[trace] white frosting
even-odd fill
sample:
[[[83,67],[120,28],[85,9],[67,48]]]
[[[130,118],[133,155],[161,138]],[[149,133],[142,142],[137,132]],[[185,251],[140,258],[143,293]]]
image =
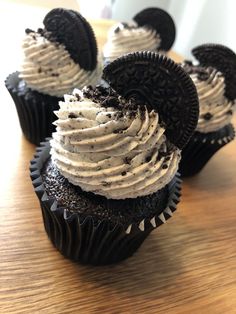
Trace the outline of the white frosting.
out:
[[[25,36],[22,47],[25,56],[20,71],[20,77],[25,80],[28,86],[34,90],[53,96],[62,97],[64,94],[72,92],[74,88],[82,88],[86,85],[95,85],[101,77],[101,67],[99,61],[97,67],[94,71],[87,71],[81,68],[78,64],[73,61],[68,52],[63,45],[50,41],[36,32],[31,32]]]
[[[156,51],[160,45],[161,41],[159,34],[157,34],[155,30],[149,29],[145,27],[126,28],[121,24],[116,24],[110,31],[108,35],[108,39],[106,44],[105,44],[103,53],[105,58],[109,61],[112,61],[121,56],[128,53],[139,51],[143,51],[147,50],[152,51]],[[118,33],[114,32],[117,27],[121,28]]]
[[[207,80],[201,80],[198,78],[198,74],[190,74],[191,77],[197,89],[199,100],[200,111],[198,123],[196,130],[203,133],[213,132],[218,130],[228,124],[229,124],[232,118],[232,113],[231,115],[229,111],[233,109],[234,103],[228,100],[224,95],[225,87],[225,83],[224,78],[221,73],[214,69]],[[210,120],[204,118],[204,116],[209,113],[211,116]]]
[[[180,151],[174,147],[167,157],[161,153],[167,151],[167,145],[164,128],[160,126],[158,114],[153,111],[148,112],[147,108],[144,113],[139,110],[132,112],[128,111],[120,117],[121,111],[114,108],[105,108],[89,99],[83,98],[79,101],[73,96],[65,95],[65,102],[60,102],[60,110],[54,113],[59,117],[56,122],[57,130],[53,135],[51,154],[53,159],[62,175],[68,179],[72,184],[80,186],[84,191],[88,191],[114,199],[134,198],[154,193],[169,183],[176,173],[180,158]]]

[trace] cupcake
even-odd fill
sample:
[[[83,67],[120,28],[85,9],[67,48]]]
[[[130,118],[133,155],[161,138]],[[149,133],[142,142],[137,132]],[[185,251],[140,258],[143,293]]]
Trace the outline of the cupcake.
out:
[[[172,216],[180,197],[180,180],[177,172],[181,150],[195,129],[198,117],[198,101],[195,87],[191,80],[181,67],[166,57],[150,52],[137,52],[120,58],[109,64],[103,71],[103,77],[107,85],[93,87],[89,86],[81,90],[76,90],[70,95],[65,95],[64,100],[60,102],[60,108],[56,113],[58,118],[55,122],[57,128],[51,141],[43,142],[37,151],[30,168],[32,181],[41,206],[45,229],[54,246],[65,256],[73,260],[94,265],[108,264],[118,262],[130,256],[137,250],[148,235]]]
[[[163,10],[158,8],[147,8],[134,16],[133,21],[128,23],[120,23],[112,27],[108,35],[108,38],[103,51],[105,63],[106,64],[125,54],[138,51],[158,51],[167,52],[172,46],[175,39],[175,25],[173,20],[169,14]]]
[[[91,27],[87,21],[78,13],[74,11],[57,8],[50,11],[44,19],[44,29],[39,28],[36,32],[30,29],[26,29],[26,34],[22,44],[24,56],[21,66],[20,71],[10,74],[6,79],[5,84],[14,101],[23,133],[29,141],[35,144],[39,144],[45,137],[50,136],[54,129],[52,123],[56,118],[53,111],[58,109],[58,101],[61,100],[64,94],[72,92],[75,87],[82,88],[89,84],[96,85],[101,76],[101,70],[97,60],[97,46],[95,37]]]
[[[196,130],[193,136],[186,147],[182,150],[182,157],[180,165],[180,173],[184,176],[190,176],[195,174],[202,170],[202,169],[213,155],[226,144],[233,140],[235,134],[233,126],[231,122],[236,100],[236,54],[228,48],[224,46],[216,44],[204,44],[193,49],[192,52],[198,61],[197,65],[187,61],[183,63],[183,67],[192,79],[197,89],[199,100],[200,111],[199,118]]]

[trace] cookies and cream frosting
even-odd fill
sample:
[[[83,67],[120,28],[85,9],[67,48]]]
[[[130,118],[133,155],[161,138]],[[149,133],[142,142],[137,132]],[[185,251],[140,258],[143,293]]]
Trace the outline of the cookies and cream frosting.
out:
[[[62,97],[64,94],[72,92],[74,88],[82,88],[88,84],[95,85],[101,76],[101,68],[98,61],[97,68],[93,71],[87,71],[79,67],[79,64],[75,63],[68,52],[63,45],[53,41],[51,41],[42,34],[38,32],[31,31],[26,34],[22,45],[23,51],[25,56],[20,69],[20,76],[27,84],[32,89],[45,94],[53,96]]]
[[[128,53],[139,51],[143,51],[147,50],[152,51],[157,51],[158,47],[160,47],[161,39],[154,29],[149,28],[145,27],[139,27],[135,24],[120,23],[114,26],[110,31],[108,35],[108,39],[106,44],[105,44],[103,53],[106,60],[112,61],[121,56]]]
[[[229,100],[224,96],[225,90],[225,81],[224,77],[222,73],[210,67],[205,68],[198,66],[192,66],[185,63],[184,67],[188,72],[196,87],[198,93],[200,110],[199,118],[198,123],[196,130],[203,133],[213,132],[218,130],[231,122],[235,102]]]
[[[168,142],[164,133],[165,129],[160,123],[158,113],[143,106],[139,106],[135,109],[122,110],[122,105],[114,105],[114,96],[107,100],[99,101],[89,98],[78,90],[71,95],[65,95],[65,100],[59,103],[60,109],[55,113],[59,119],[54,123],[58,126],[51,142],[51,155],[61,174],[69,180],[72,184],[80,186],[82,190],[105,196],[109,199],[117,199],[134,198],[151,194],[162,188],[171,181],[176,173],[180,159],[180,150]],[[119,102],[124,102],[120,95]]]

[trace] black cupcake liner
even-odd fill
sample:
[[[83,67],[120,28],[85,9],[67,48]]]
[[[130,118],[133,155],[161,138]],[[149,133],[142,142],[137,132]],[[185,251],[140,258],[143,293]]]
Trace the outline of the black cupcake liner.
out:
[[[234,128],[232,124],[229,124],[215,132],[211,132],[204,134],[196,131],[186,146],[183,148],[181,161],[179,167],[179,171],[182,177],[192,176],[200,172],[214,154],[225,145],[233,140],[235,136],[235,132]]]
[[[21,128],[23,133],[28,140],[35,145],[39,145],[45,138],[50,136],[55,129],[55,127],[52,123],[56,120],[56,116],[53,111],[60,109],[58,102],[63,99],[60,98],[42,94],[33,90],[29,89],[19,77],[19,72],[14,72],[8,76],[5,82],[5,85],[9,92],[12,97],[15,104]]]
[[[176,209],[180,197],[181,185],[180,175],[177,173],[173,180],[168,185],[169,195],[167,204],[163,212],[155,216],[151,219],[144,219],[140,222],[131,224],[127,227],[119,223],[113,224],[109,219],[103,219],[100,223],[96,223],[93,217],[89,216],[82,220],[79,213],[71,212],[67,209],[58,206],[56,199],[48,196],[45,190],[41,175],[42,168],[51,155],[49,155],[50,147],[49,142],[43,142],[37,149],[34,158],[31,162],[30,171],[33,186],[40,202],[45,229],[54,246],[66,257],[81,263],[96,265],[104,265],[118,262],[132,255],[139,247],[152,230],[160,226],[168,220]]]

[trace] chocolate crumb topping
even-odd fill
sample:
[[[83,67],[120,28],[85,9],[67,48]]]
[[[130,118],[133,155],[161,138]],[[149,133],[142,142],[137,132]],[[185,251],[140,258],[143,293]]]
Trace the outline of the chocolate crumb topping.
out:
[[[127,126],[126,128],[114,130],[113,133],[116,134],[121,134],[129,128]]]
[[[131,158],[125,157],[124,159],[124,163],[127,164],[129,164],[130,166],[132,159]]]
[[[122,22],[121,24],[124,28],[129,29],[130,27],[126,22]]]
[[[42,35],[43,35],[44,31],[42,28],[38,28],[37,32]]]
[[[129,24],[125,22],[121,22],[121,24],[120,22],[114,30],[114,34],[115,32],[116,34],[120,32],[122,29],[130,29],[128,30],[136,29],[139,27],[135,25],[129,25]]]
[[[167,164],[163,164],[162,167],[162,169],[167,169],[168,167],[168,165]]]
[[[68,118],[77,118],[77,115],[73,113],[69,113]]]
[[[123,118],[124,114],[125,113],[120,112],[116,112],[115,115],[115,119],[118,120],[122,118]],[[130,113],[129,117],[131,118],[135,115],[132,115],[135,113]]]
[[[209,112],[205,114],[204,113],[203,118],[207,121],[208,121],[214,116]]]
[[[193,74],[197,74],[197,78],[201,81],[205,81],[209,79],[211,74],[214,69],[211,67],[207,67],[209,68],[202,67],[198,65],[193,65],[192,62],[187,60],[188,61],[184,61],[183,66],[184,70],[190,75]]]
[[[125,113],[129,112],[130,118],[134,117],[139,109],[141,114],[141,119],[144,119],[145,115],[145,111],[146,107],[142,104],[139,103],[136,99],[132,98],[126,99],[118,94],[115,90],[110,87],[104,88],[106,87],[100,86],[99,85],[94,88],[90,86],[85,87],[82,91],[84,96],[85,97],[92,100],[92,101],[96,103],[100,103],[103,107],[107,108],[111,107],[117,109],[118,111],[115,118],[119,119],[123,117]]]
[[[35,31],[29,28],[26,28],[25,31],[26,34],[35,33],[36,33],[52,42],[57,46],[61,45],[59,44],[61,43],[58,43],[56,38],[52,35],[52,33],[47,31],[46,29],[38,28],[37,31]],[[36,36],[35,35],[31,36],[36,40]]]
[[[120,32],[120,27],[118,26],[114,29],[114,33],[116,33],[116,34]]]
[[[191,60],[186,60],[183,62],[187,65],[192,66],[193,64]]]
[[[34,33],[34,31],[32,29],[26,28],[25,31],[26,34]]]
[[[146,163],[150,162],[151,160],[151,156],[147,156],[145,159]]]
[[[111,107],[116,107],[114,106],[118,105],[119,101],[116,97],[112,96],[110,96],[106,98],[105,99],[102,103],[103,106],[108,107],[108,106]]]
[[[81,98],[79,94],[77,93],[74,94],[74,95],[77,99],[79,102],[81,99]]]
[[[205,81],[209,79],[210,74],[207,72],[202,72],[198,73],[198,76],[197,76],[200,81]]]

